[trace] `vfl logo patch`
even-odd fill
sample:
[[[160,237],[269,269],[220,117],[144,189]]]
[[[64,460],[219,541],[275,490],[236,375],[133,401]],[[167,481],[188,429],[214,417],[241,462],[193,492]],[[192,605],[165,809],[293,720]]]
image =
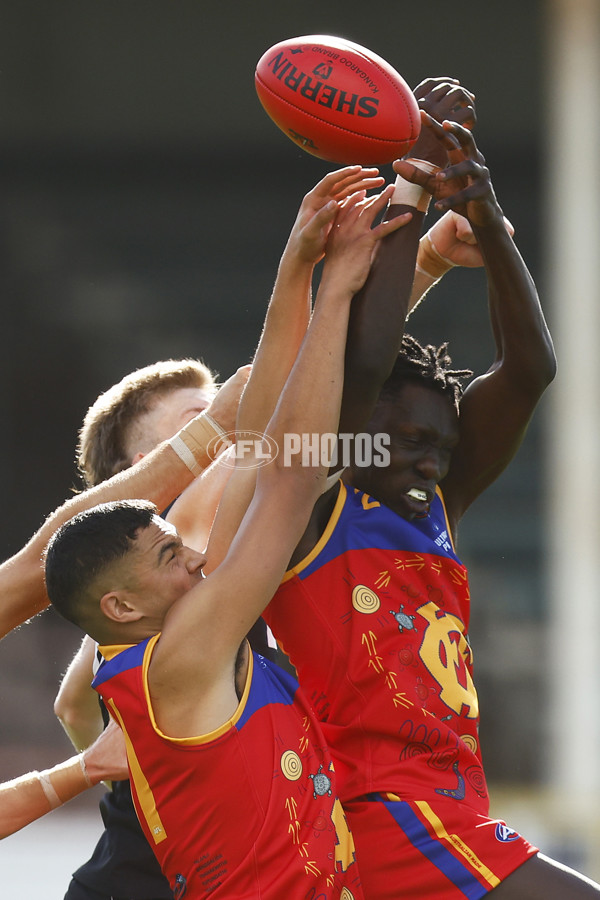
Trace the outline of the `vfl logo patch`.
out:
[[[495,830],[495,836],[500,842],[507,843],[517,840],[521,835],[503,823],[498,823]]]

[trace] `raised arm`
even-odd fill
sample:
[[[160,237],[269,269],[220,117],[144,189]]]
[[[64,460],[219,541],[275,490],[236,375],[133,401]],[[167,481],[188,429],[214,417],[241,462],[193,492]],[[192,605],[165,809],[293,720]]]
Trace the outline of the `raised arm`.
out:
[[[282,576],[291,552],[303,529],[326,476],[327,462],[317,452],[308,458],[281,452],[272,463],[258,469],[256,490],[223,562],[171,608],[152,658],[150,676],[155,712],[172,733],[207,726],[207,708],[222,710],[222,701],[242,639],[269,601]],[[332,432],[337,425],[343,376],[343,357],[350,300],[365,278],[377,239],[400,225],[401,219],[371,228],[372,220],[390,198],[387,190],[379,198],[368,200],[353,198],[343,205],[329,241],[328,253],[310,327],[267,430],[271,440],[283,449],[286,434],[320,434]],[[240,504],[237,482],[254,469],[255,459],[239,459],[222,504]],[[220,509],[214,531],[219,528]],[[197,644],[201,635],[201,653]]]
[[[42,555],[49,540],[58,527],[76,514],[99,503],[121,499],[149,499],[160,509],[166,508],[210,461],[210,448],[219,438],[214,421],[202,413],[184,427],[172,441],[180,440],[175,449],[170,442],[161,444],[132,467],[114,476],[109,480],[70,499],[52,513],[23,549],[0,565],[0,638],[48,606],[43,570]]]
[[[447,272],[456,267],[478,268],[485,265],[469,220],[450,209],[420,238],[414,280],[409,303],[409,316],[429,291]],[[514,235],[514,228],[509,220],[505,218],[504,222],[509,234]]]
[[[377,169],[365,169],[357,165],[335,170],[324,177],[303,199],[280,262],[277,276],[254,361],[252,374],[239,412],[237,426],[240,430],[250,429],[262,433],[272,415],[286,380],[294,363],[309,322],[311,286],[315,266],[324,256],[326,243],[340,203],[351,194],[382,186],[384,182]]]
[[[419,239],[428,202],[428,197],[407,189],[404,184],[398,182],[386,214],[386,220],[411,211],[412,219],[408,226],[388,236],[381,244],[365,285],[353,301],[349,327],[345,369],[345,381],[339,432],[355,434],[361,431],[368,420],[382,385],[390,372],[399,350],[413,284]],[[414,89],[422,114],[423,121],[420,136],[411,151],[411,158],[419,160],[430,171],[446,165],[448,160],[445,143],[431,126],[429,112],[435,119],[450,118],[471,127],[475,124],[474,97],[453,78],[428,78]]]
[[[365,195],[366,191],[383,183],[376,169],[364,169],[360,166],[349,166],[332,172],[325,176],[303,199],[280,263],[274,288],[252,368],[252,372],[240,405],[237,428],[241,434],[249,432],[254,436],[264,433],[296,357],[307,327],[310,310],[310,293],[315,265],[322,259],[334,219],[341,203],[351,194]],[[211,535],[206,572],[214,569],[225,556],[253,494],[256,472],[246,472],[245,476],[236,478],[235,502],[228,501],[220,507],[215,530]]]
[[[504,217],[493,190],[489,172],[470,132],[447,121],[442,128],[434,122],[432,126],[441,134],[446,133],[452,165],[443,173],[438,174],[428,182],[441,212],[451,208],[468,218],[484,262],[487,277],[490,318],[495,345],[495,357],[486,373],[471,382],[460,402],[460,443],[453,453],[450,471],[442,484],[451,521],[455,524],[473,500],[498,476],[515,454],[541,395],[555,375],[556,363],[552,342],[543,314],[534,282],[506,227]],[[422,183],[422,175],[414,170],[411,175],[404,163],[398,166],[406,178],[413,177]]]

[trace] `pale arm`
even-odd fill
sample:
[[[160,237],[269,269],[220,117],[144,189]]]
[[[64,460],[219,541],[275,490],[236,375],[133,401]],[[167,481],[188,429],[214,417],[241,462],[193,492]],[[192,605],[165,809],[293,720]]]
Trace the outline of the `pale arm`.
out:
[[[70,499],[53,512],[24,548],[0,566],[0,638],[45,608],[49,603],[45,587],[42,558],[47,543],[58,527],[78,513],[99,503],[123,499],[147,499],[155,503],[159,510],[166,508],[183,489],[192,481],[193,473],[168,442],[160,445],[129,469],[114,476],[109,480]],[[207,464],[206,444],[199,443],[190,453],[192,461],[202,468]],[[183,436],[193,424],[202,419],[201,414],[178,433]],[[209,428],[203,432],[208,442],[213,431]]]
[[[311,284],[315,265],[322,259],[335,215],[344,199],[356,191],[363,197],[367,189],[380,185],[383,181],[376,170],[350,166],[328,173],[303,199],[280,263],[273,292],[253,364],[251,376],[243,396],[238,415],[238,432],[264,433],[295,360],[309,321]],[[225,556],[253,494],[255,482],[254,472],[236,480],[236,502],[227,504],[219,510],[219,528],[212,534],[206,572],[213,570]]]
[[[304,466],[299,455],[286,462],[282,455],[271,464],[259,469],[256,492],[222,564],[171,608],[150,664],[150,688],[158,721],[171,734],[193,734],[210,726],[215,727],[236,701],[231,686],[232,665],[244,636],[270,599],[325,481],[327,469],[319,455]],[[330,433],[337,424],[342,383],[344,346],[350,300],[367,273],[376,239],[401,224],[400,220],[370,228],[373,218],[387,200],[389,192],[366,204],[351,204],[342,211],[339,230],[333,233],[313,317],[298,357],[268,427],[269,434],[279,445],[285,433]],[[222,503],[240,507],[239,481],[254,471],[237,464]],[[213,534],[219,528],[220,509]],[[227,532],[232,518],[226,517]],[[207,553],[210,559],[212,538]]]
[[[310,297],[314,267],[323,257],[328,236],[340,202],[353,193],[382,185],[383,181],[376,169],[364,169],[359,166],[351,166],[334,171],[325,176],[303,199],[280,262],[273,292],[253,364],[253,370],[239,411],[237,429],[263,432],[274,410],[282,389],[294,363],[310,318]]]
[[[442,277],[454,267],[478,268],[484,266],[484,261],[471,226],[467,219],[450,209],[420,238],[415,273],[408,309],[411,314],[433,286],[439,282]],[[514,228],[508,219],[504,218],[505,225],[510,235],[514,235]]]
[[[54,704],[54,711],[74,747],[80,751],[90,746],[103,731],[104,725],[97,694],[91,687],[95,649],[95,643],[89,636],[85,636],[79,649],[66,671]]]
[[[111,723],[94,744],[83,753],[42,772],[32,772],[0,785],[0,838],[5,838],[103,780],[121,780],[128,777],[124,740],[121,731],[115,723]]]

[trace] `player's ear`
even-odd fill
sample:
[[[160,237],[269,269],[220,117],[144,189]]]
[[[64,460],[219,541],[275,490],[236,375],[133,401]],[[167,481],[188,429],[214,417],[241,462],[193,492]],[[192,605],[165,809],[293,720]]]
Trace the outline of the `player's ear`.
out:
[[[129,601],[125,591],[108,591],[100,598],[100,609],[105,617],[114,622],[122,624],[139,620],[142,617],[143,613],[135,608],[133,604]]]
[[[133,465],[140,461],[146,454],[142,453],[143,452],[138,451],[133,457],[131,461],[131,465]]]

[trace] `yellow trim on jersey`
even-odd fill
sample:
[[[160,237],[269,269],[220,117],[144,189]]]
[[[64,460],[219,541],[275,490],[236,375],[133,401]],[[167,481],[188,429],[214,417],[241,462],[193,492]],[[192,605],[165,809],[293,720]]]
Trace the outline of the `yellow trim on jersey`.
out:
[[[443,824],[427,802],[423,801],[415,801],[415,804],[429,822],[433,828],[437,837],[441,840],[447,841],[459,853],[463,856],[473,869],[477,871],[478,875],[485,879],[492,888],[497,887],[500,883],[500,879],[495,875],[491,871],[463,841],[455,834],[448,834]]]
[[[446,525],[446,529],[452,545],[453,552],[456,553],[456,550],[452,533],[450,526],[444,499],[441,489],[436,485],[436,493],[441,501]]]
[[[211,742],[231,729],[240,718],[244,710],[249,694],[253,671],[253,655],[248,644],[248,670],[242,696],[234,713],[225,723],[209,733],[195,736],[178,738],[167,735],[158,727],[153,711],[148,680],[148,672],[152,653],[160,636],[160,633],[150,639],[146,648],[142,665],[142,675],[148,714],[154,731],[162,738],[174,744],[182,746],[189,745],[195,746]]]
[[[153,793],[140,765],[135,750],[121,716],[112,699],[108,698],[107,703],[114,717],[118,722],[123,732],[126,744],[127,754],[131,776],[134,782],[137,796],[143,813],[155,845],[159,844],[168,837],[157,809]]]
[[[308,555],[286,572],[281,582],[284,583],[303,570],[314,560],[327,544],[338,521],[342,511],[346,497],[347,489],[344,483],[340,479],[339,484],[339,493],[332,513],[325,529],[322,535]]]
[[[117,645],[98,645],[98,649],[104,659],[108,661],[113,658],[121,652],[136,645],[134,644],[119,644]]]

